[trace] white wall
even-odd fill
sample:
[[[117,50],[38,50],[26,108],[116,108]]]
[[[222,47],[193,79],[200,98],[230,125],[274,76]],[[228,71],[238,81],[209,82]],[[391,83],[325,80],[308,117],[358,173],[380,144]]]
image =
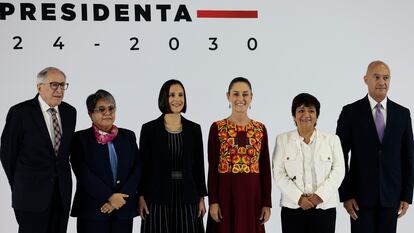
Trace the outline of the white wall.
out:
[[[322,105],[318,128],[334,133],[339,114],[343,105],[363,97],[367,89],[362,79],[368,63],[379,58],[388,63],[392,72],[391,89],[388,95],[391,99],[413,110],[414,104],[411,100],[412,73],[414,30],[414,3],[408,0],[388,1],[317,1],[266,1],[222,0],[142,1],[122,0],[127,4],[147,3],[154,7],[156,3],[172,4],[172,9],[168,16],[171,20],[179,4],[186,4],[193,22],[160,22],[159,11],[153,11],[152,22],[115,22],[112,16],[105,22],[83,21],[78,18],[71,22],[61,20],[58,7],[56,21],[20,21],[18,6],[20,2],[34,2],[37,7],[43,1],[12,1],[16,9],[15,14],[0,22],[0,127],[4,126],[4,121],[9,107],[36,95],[35,78],[38,71],[47,66],[57,66],[66,72],[70,85],[64,100],[78,108],[77,130],[91,126],[84,103],[87,96],[100,88],[108,90],[115,96],[118,106],[116,125],[134,130],[138,136],[141,124],[158,116],[157,97],[162,83],[170,78],[180,79],[186,87],[188,102],[188,111],[184,116],[201,124],[205,143],[210,125],[213,121],[226,117],[230,112],[225,94],[229,81],[236,76],[244,76],[252,81],[254,96],[250,116],[264,123],[267,127],[272,151],[276,134],[295,128],[290,115],[291,100],[299,92],[309,92],[319,99]],[[11,207],[10,189],[4,172],[0,173],[0,232],[17,232],[17,227]],[[199,9],[258,9],[259,19],[197,19],[195,12]],[[266,226],[269,233],[280,231],[279,191],[273,187],[273,214]],[[349,218],[341,206],[337,216],[337,233],[349,232]],[[409,222],[414,220],[414,210],[409,209],[408,214],[399,221],[398,232],[409,232]],[[169,49],[168,42],[171,37],[177,37],[180,41],[180,48],[174,52]],[[209,37],[218,37],[219,50],[209,51]],[[250,37],[255,37],[259,44],[256,50],[250,51],[246,44]],[[12,50],[17,40],[13,40],[14,35],[22,37],[23,50]],[[63,51],[51,46],[59,35],[65,44]],[[132,37],[138,37],[140,50],[130,51]],[[75,219],[70,218],[68,232],[76,232]],[[113,8],[114,1],[93,0],[92,3],[101,3]],[[139,232],[139,219],[136,218],[134,232]],[[69,1],[79,7],[82,2]],[[101,43],[100,47],[94,47],[93,43]],[[55,1],[59,7],[64,1]]]

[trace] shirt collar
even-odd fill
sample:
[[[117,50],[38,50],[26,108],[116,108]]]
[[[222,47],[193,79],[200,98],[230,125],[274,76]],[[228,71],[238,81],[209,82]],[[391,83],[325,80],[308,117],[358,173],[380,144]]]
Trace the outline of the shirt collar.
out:
[[[315,128],[310,138],[310,140],[309,145],[313,143],[317,137],[317,129]],[[300,136],[298,131],[296,130],[297,137],[298,137],[301,142],[304,142],[304,137]]]
[[[370,105],[372,111],[375,108],[377,104],[376,100],[374,100],[368,93],[368,98]],[[384,99],[384,100],[380,102],[384,110],[388,109],[387,108],[387,101],[388,97],[387,97],[385,98]]]
[[[47,112],[51,107],[44,101],[40,95],[38,97],[38,101],[39,101],[42,112]],[[53,107],[56,111],[58,114],[59,112],[58,106],[54,106],[56,107]]]

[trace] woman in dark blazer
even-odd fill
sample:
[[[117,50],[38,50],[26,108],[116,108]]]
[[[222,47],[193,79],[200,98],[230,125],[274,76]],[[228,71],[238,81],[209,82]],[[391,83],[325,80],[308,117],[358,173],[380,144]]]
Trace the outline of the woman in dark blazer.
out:
[[[89,115],[92,121],[92,127],[87,129],[76,132],[71,148],[71,164],[77,180],[76,191],[72,208],[71,216],[77,217],[77,232],[82,233],[132,233],[133,218],[137,215],[137,189],[140,177],[140,162],[135,134],[130,130],[118,128],[114,125],[116,106],[114,98],[108,91],[99,90],[95,93],[90,95],[86,102]]]
[[[202,218],[205,213],[204,197],[207,193],[205,183],[204,162],[201,126],[182,117],[181,112],[186,112],[186,100],[184,87],[179,80],[168,80],[161,88],[158,101],[159,108],[163,114],[158,118],[143,125],[141,130],[140,143],[140,148],[143,164],[143,170],[140,188],[140,215],[142,219],[141,226],[141,233],[191,233],[204,232]]]

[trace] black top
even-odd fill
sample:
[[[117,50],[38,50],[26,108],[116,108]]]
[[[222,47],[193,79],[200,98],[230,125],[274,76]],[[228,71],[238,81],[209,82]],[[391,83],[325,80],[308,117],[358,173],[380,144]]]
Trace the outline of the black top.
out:
[[[176,180],[182,179],[183,161],[183,143],[181,131],[180,133],[176,133],[168,132],[168,137],[169,151],[171,159],[171,168],[172,172],[171,177],[173,179],[178,179]]]
[[[140,194],[144,196],[145,200],[149,203],[153,203],[168,204],[171,198],[170,184],[172,171],[172,160],[169,145],[168,134],[164,124],[164,114],[158,118],[146,123],[142,126],[139,145],[143,163],[142,178],[139,190]],[[198,203],[199,198],[207,195],[205,181],[204,162],[203,145],[200,125],[181,117],[182,123],[182,171],[183,203]]]

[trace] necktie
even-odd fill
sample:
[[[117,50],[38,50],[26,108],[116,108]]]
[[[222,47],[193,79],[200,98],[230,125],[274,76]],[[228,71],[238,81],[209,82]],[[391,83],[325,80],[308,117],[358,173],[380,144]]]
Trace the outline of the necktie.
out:
[[[54,137],[54,145],[53,145],[56,157],[58,154],[59,148],[61,141],[61,131],[57,117],[57,111],[53,108],[49,108],[48,111],[51,114],[52,118],[53,127]]]
[[[376,129],[381,143],[384,135],[385,123],[383,114],[381,110],[382,105],[379,103],[374,107],[376,108],[375,121]]]
[[[116,152],[114,146],[112,142],[108,142],[109,156],[111,168],[114,181],[114,184],[116,184],[117,177],[117,173],[118,161]]]

